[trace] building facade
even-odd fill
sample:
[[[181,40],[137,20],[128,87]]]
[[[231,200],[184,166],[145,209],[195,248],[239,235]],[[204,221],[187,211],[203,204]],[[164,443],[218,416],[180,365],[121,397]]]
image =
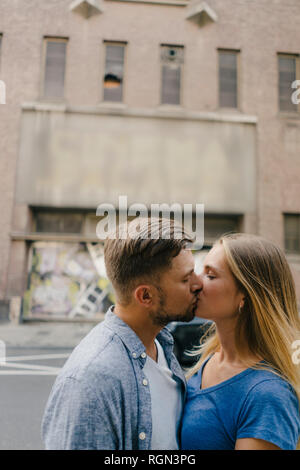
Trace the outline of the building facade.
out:
[[[0,234],[0,299],[2,316],[10,312],[11,318],[22,309],[23,318],[90,316],[113,300],[105,277],[101,247],[96,235],[97,206],[104,203],[118,206],[119,196],[126,195],[129,204],[205,204],[205,247],[209,247],[219,234],[233,230],[263,235],[285,249],[296,283],[298,299],[300,294],[300,4],[298,0],[135,0],[29,0],[1,0],[0,5],[0,80],[3,85],[0,109],[0,167],[2,224]]]

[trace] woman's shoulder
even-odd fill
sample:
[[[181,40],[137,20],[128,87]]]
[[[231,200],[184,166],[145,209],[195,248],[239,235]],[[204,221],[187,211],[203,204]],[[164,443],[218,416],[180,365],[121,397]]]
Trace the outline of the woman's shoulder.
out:
[[[269,401],[281,402],[281,400],[290,400],[299,405],[296,393],[291,384],[284,378],[270,368],[266,369],[252,369],[250,374],[248,376],[247,398],[251,398],[257,400],[271,402]]]
[[[299,438],[300,428],[299,402],[296,394],[293,388],[289,382],[271,371],[259,370],[253,370],[253,373],[249,374],[252,378],[252,382],[241,404],[242,405],[237,415],[237,439],[246,438],[253,438],[265,440],[271,442],[282,449],[295,449]]]

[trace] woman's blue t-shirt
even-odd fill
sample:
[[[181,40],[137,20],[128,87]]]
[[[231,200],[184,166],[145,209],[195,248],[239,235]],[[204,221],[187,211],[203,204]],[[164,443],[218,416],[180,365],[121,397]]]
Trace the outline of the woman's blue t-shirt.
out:
[[[237,439],[244,438],[253,438],[262,439],[270,442],[282,449],[291,450],[295,449],[300,435],[300,425],[299,402],[291,385],[271,371],[248,369],[219,384],[205,389],[201,389],[202,371],[208,359],[202,365],[198,372],[188,381],[187,392],[187,398],[184,411],[181,436],[181,448],[185,450],[233,450]]]

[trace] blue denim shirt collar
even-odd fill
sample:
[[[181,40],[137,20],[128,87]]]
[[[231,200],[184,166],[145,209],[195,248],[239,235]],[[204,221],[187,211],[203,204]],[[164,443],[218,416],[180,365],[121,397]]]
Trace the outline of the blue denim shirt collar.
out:
[[[114,313],[114,306],[111,306],[107,312],[105,318],[106,326],[116,333],[121,339],[124,344],[134,359],[140,359],[142,362],[142,366],[144,366],[146,359],[146,349],[144,345],[140,339],[132,329],[120,318]],[[160,332],[157,336],[157,339],[162,346],[164,350],[166,357],[168,363],[170,364],[173,350],[174,340],[169,330],[165,327]]]

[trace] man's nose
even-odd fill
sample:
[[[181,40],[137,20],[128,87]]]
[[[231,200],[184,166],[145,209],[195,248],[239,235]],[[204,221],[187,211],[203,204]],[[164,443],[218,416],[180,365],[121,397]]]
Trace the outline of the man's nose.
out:
[[[194,273],[191,289],[193,293],[196,293],[201,291],[203,287],[203,281],[201,276]]]

